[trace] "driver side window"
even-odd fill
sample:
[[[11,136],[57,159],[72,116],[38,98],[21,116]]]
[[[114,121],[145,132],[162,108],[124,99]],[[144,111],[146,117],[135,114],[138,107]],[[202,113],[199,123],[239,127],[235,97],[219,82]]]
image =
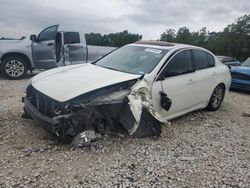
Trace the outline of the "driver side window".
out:
[[[163,73],[164,75],[164,77],[170,77],[180,75],[187,73],[193,72],[194,71],[194,67],[192,63],[192,57],[191,50],[186,50],[178,53],[171,59],[164,69]]]
[[[48,28],[47,28],[40,33],[38,37],[38,41],[44,41],[55,40],[58,26],[56,25],[57,26],[52,26]]]

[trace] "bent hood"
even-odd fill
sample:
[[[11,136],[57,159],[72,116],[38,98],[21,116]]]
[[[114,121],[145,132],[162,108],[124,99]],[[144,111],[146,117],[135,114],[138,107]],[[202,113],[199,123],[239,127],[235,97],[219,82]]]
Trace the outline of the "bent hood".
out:
[[[39,74],[32,79],[31,82],[32,86],[42,93],[60,102],[64,102],[83,94],[103,87],[139,78],[142,75],[136,75],[112,70],[87,63],[87,64],[69,66],[52,69]]]

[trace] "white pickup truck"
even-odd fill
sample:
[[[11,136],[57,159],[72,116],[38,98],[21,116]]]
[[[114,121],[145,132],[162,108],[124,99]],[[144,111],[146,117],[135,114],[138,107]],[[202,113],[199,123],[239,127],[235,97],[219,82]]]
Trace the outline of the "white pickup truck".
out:
[[[42,31],[36,36],[35,34],[30,35],[30,39],[16,40],[0,40],[0,70],[3,75],[9,79],[21,79],[26,75],[28,70],[31,71],[35,69],[49,69],[57,67],[66,65],[90,62],[94,61],[103,56],[116,49],[112,47],[90,46],[86,44],[85,36],[80,34],[79,32],[59,31],[58,30],[59,25],[54,25],[49,27],[48,27]]]

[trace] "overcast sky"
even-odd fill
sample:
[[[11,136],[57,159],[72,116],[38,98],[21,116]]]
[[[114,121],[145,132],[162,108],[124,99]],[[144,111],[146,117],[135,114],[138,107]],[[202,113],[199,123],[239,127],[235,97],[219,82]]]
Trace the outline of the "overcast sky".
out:
[[[203,27],[207,27],[209,31],[219,31],[239,17],[250,13],[250,5],[249,0],[160,0],[52,0],[0,0],[0,36],[11,37],[15,37],[28,36],[32,33],[38,34],[44,27],[59,23],[62,30],[68,29],[87,33],[92,32],[104,33],[119,32],[127,29],[129,32],[142,34],[144,39],[158,39],[165,29],[170,28],[177,29],[184,26],[188,27],[192,31],[200,30]]]

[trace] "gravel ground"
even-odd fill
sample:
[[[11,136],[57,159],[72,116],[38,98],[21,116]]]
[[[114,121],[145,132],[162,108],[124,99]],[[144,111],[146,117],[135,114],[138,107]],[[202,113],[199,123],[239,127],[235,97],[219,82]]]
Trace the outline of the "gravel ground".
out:
[[[105,136],[88,148],[72,150],[69,146],[58,144],[55,138],[40,126],[31,120],[25,120],[21,118],[22,110],[21,98],[24,92],[28,79],[17,81],[10,81],[0,77],[0,187],[126,187],[245,187],[250,187],[250,94],[237,92],[231,92],[227,95],[221,108],[217,112],[197,111],[172,121],[170,125],[164,126],[161,137],[155,138],[134,139],[126,135]]]

